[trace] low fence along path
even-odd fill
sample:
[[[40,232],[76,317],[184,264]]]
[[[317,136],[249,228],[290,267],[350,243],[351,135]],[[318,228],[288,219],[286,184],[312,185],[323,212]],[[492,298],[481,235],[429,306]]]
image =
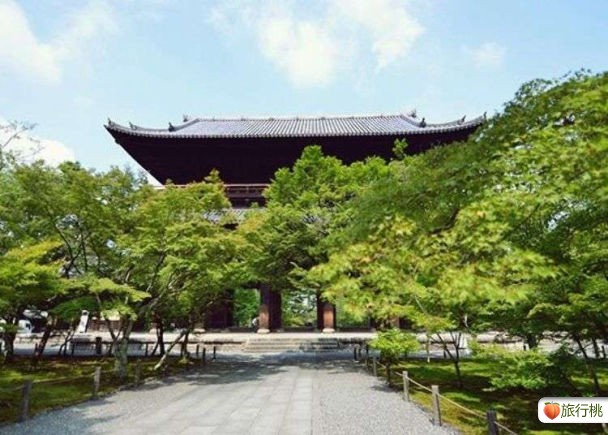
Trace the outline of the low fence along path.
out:
[[[431,425],[430,416],[413,404],[404,401],[398,393],[388,389],[383,382],[366,373],[348,358],[350,352],[330,354],[310,354],[298,353],[252,358],[248,360],[227,358],[205,368],[173,378],[149,382],[135,390],[125,390],[104,398],[68,408],[41,414],[25,422],[0,428],[0,433],[23,434],[72,434],[101,433],[140,434],[348,434],[447,434],[450,429]]]

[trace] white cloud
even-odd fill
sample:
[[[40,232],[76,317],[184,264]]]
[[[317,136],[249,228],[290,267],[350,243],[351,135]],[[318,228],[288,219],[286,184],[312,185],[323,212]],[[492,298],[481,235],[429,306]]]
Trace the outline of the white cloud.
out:
[[[372,40],[372,52],[376,55],[378,69],[384,68],[407,54],[415,42],[424,32],[424,28],[411,14],[404,3],[391,0],[349,0],[348,2],[340,0],[333,0],[332,4],[338,12],[348,19],[359,25],[368,32]]]
[[[255,3],[239,0],[234,0],[216,7],[209,12],[208,21],[220,32],[226,35],[233,35],[242,28],[252,35],[262,55],[283,72],[292,83],[299,87],[320,86],[328,84],[340,73],[346,71],[360,71],[361,57],[371,54],[375,60],[377,70],[384,68],[406,56],[424,31],[422,25],[412,16],[407,2],[395,0],[325,0],[313,3],[276,2],[268,1]]]
[[[74,151],[61,142],[55,140],[40,138],[29,133],[28,131],[21,133],[14,137],[15,129],[9,127],[9,123],[0,117],[0,135],[0,147],[9,141],[4,149],[13,153],[22,161],[26,162],[31,162],[42,159],[49,164],[55,166],[64,161],[75,161],[75,156]]]
[[[478,47],[473,49],[469,48],[465,48],[465,52],[470,56],[474,65],[478,68],[500,68],[504,63],[506,52],[506,48],[495,42],[485,42]]]
[[[311,21],[298,21],[288,11],[278,10],[260,18],[257,24],[257,37],[262,54],[287,74],[291,81],[298,86],[307,86],[322,85],[331,81],[338,67],[338,60],[340,54],[338,44],[322,23]]]
[[[57,81],[61,74],[60,66],[51,45],[39,42],[31,30],[28,22],[23,12],[17,4],[10,0],[0,0],[0,67],[10,69],[18,73],[35,75],[49,81]]]
[[[86,53],[90,43],[101,36],[112,32],[116,29],[112,10],[108,3],[101,1],[90,1],[84,6],[74,11],[62,27],[63,31],[48,41],[41,41],[32,30],[24,12],[14,0],[0,0],[0,69],[5,69],[13,72],[49,82],[58,82],[61,78],[63,67],[67,61],[77,59]]]

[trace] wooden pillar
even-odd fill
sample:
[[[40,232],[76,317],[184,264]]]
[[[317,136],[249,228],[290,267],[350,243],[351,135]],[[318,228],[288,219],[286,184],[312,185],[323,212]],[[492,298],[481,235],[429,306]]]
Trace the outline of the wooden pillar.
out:
[[[277,330],[282,328],[282,300],[280,292],[274,291],[267,285],[260,285],[260,295],[261,301],[259,315],[259,326],[258,333],[266,333],[272,330]]]
[[[320,293],[317,293],[316,298],[317,318],[317,322],[316,329],[320,331],[323,330],[324,326],[323,321],[323,300],[321,297]]]
[[[328,302],[323,303],[323,328],[322,333],[331,333],[335,332],[336,324],[335,320],[336,318],[335,305]]]
[[[264,334],[269,333],[270,329],[269,314],[268,306],[262,302],[259,309],[259,317],[258,315],[259,323],[257,333]]]
[[[269,306],[270,320],[270,329],[275,331],[282,329],[282,300],[281,293],[277,291],[270,290],[270,302]]]
[[[327,333],[331,333],[335,332],[336,326],[336,310],[335,305],[332,304],[323,299],[319,293],[317,295],[317,329],[323,332]]]

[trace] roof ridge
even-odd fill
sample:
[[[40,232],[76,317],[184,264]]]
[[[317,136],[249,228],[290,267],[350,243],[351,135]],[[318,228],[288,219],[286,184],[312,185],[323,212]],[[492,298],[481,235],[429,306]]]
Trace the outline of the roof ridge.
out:
[[[286,120],[305,120],[328,119],[344,119],[367,118],[380,118],[399,117],[404,115],[400,113],[391,113],[387,114],[369,113],[371,114],[335,115],[298,115],[276,116],[258,116],[226,117],[196,117],[195,119],[199,121],[248,121],[246,120],[259,121]]]
[[[127,127],[109,120],[106,128],[136,135],[176,134],[185,137],[266,137],[332,135],[345,135],[412,134],[421,134],[474,127],[483,123],[485,119],[485,115],[480,116],[467,120],[463,117],[453,121],[441,123],[427,123],[425,118],[403,113],[399,114],[388,114],[327,116],[248,118],[195,118],[185,117],[183,123],[174,125],[170,122],[168,128],[162,129],[141,127],[130,123]]]

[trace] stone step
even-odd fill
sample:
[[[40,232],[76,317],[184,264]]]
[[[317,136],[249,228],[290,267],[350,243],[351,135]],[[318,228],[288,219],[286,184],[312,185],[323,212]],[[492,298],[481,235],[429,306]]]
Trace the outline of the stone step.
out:
[[[293,352],[331,352],[337,350],[337,348],[258,348],[256,349],[246,348],[242,350],[245,353],[270,353]]]
[[[262,344],[266,343],[279,344],[307,344],[311,343],[316,344],[335,344],[339,342],[337,340],[325,341],[318,341],[304,340],[300,341],[282,340],[246,340],[246,343],[251,344]]]
[[[296,338],[292,337],[288,338],[264,337],[252,338],[247,341],[243,347],[243,351],[251,353],[278,352],[289,351],[332,351],[340,348],[339,343],[337,339],[328,337],[316,338]]]
[[[284,349],[293,349],[297,350],[308,349],[325,349],[329,350],[338,349],[338,346],[246,346],[245,349],[248,350],[271,349],[281,350]]]
[[[339,347],[337,344],[314,344],[310,343],[306,344],[290,344],[289,345],[285,344],[248,344],[244,346],[250,349],[254,349],[260,347],[274,347],[278,349],[285,348],[290,348],[311,347],[315,347],[331,349],[335,349]]]

